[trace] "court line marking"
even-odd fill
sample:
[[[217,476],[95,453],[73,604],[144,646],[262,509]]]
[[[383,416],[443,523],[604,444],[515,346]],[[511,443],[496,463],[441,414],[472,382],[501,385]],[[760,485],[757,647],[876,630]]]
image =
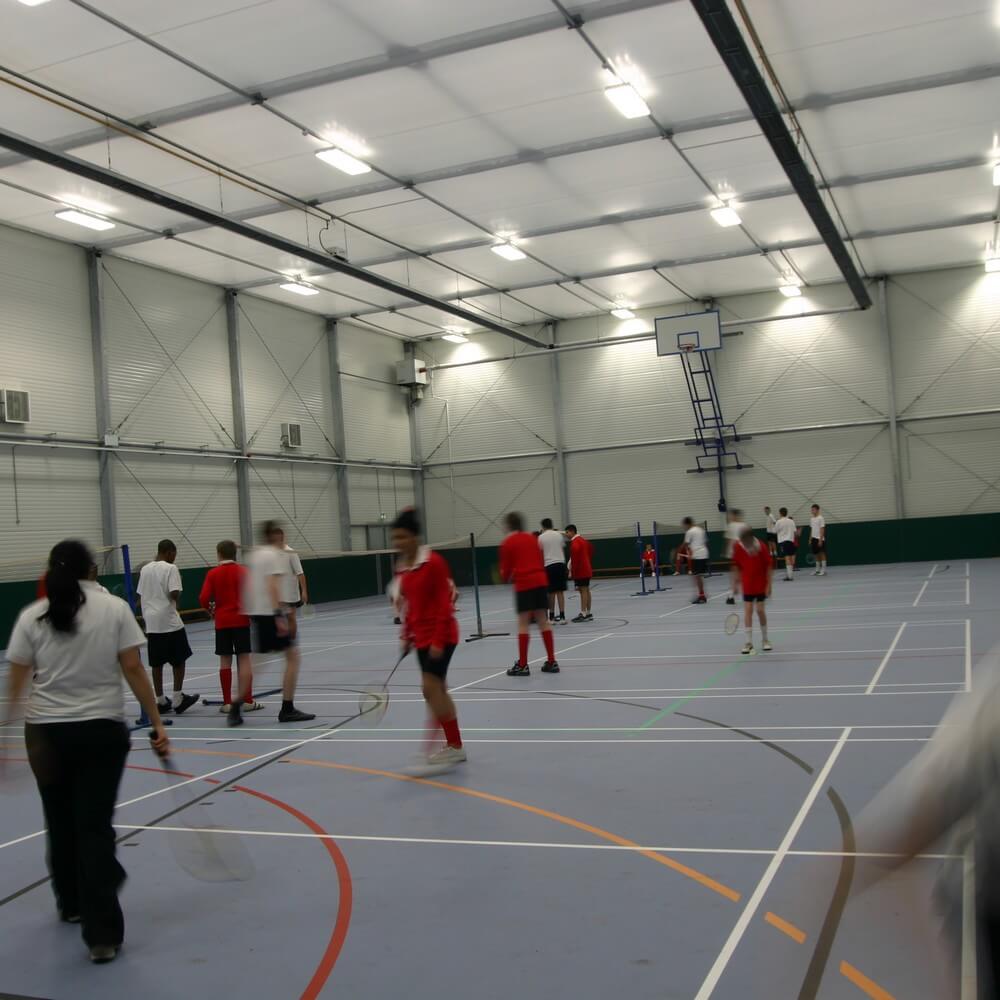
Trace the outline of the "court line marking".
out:
[[[884,656],[876,672],[866,690],[865,693],[869,695],[873,694],[876,686],[886,668],[895,649],[908,623],[904,621],[900,625],[892,642]]]
[[[930,577],[926,580],[925,580],[912,604],[913,607],[916,607],[919,603],[924,594],[928,587],[930,582]]]
[[[970,563],[967,561],[965,564],[965,576],[968,578],[970,575]]]
[[[972,693],[972,677],[971,636],[971,620],[966,619],[965,624],[965,692]]]
[[[839,968],[841,974],[860,990],[869,996],[873,1000],[896,1000],[893,996],[846,961],[841,961]]]
[[[927,580],[929,580],[933,578],[938,569],[939,564],[935,563],[932,567],[928,575]]]
[[[965,605],[970,605],[971,597],[970,580],[966,577],[965,584]]]
[[[844,729],[838,741],[818,774],[776,852],[747,902],[736,923],[696,995],[695,1000],[709,1000],[772,882],[789,851],[817,797],[825,784],[841,752],[849,739],[852,730],[848,727]]]
[[[661,619],[677,614],[697,605],[690,601],[688,603],[682,606],[657,617]],[[726,596],[726,592],[721,592],[708,598],[708,604],[722,597]]]
[[[731,658],[732,650],[713,653],[695,653],[628,656],[614,655],[614,661],[638,661],[647,660],[659,662],[666,659],[677,659],[681,660]],[[883,654],[883,648],[874,649],[788,650],[782,648],[774,651],[777,655],[790,656],[815,656],[819,654],[826,656],[861,654]],[[900,648],[897,652],[904,653],[949,652],[963,650],[962,644],[952,646],[924,647],[912,647]],[[575,657],[572,663],[605,662],[609,657]]]
[[[765,913],[764,920],[799,944],[804,944],[807,938],[806,933],[799,928],[770,911]]]

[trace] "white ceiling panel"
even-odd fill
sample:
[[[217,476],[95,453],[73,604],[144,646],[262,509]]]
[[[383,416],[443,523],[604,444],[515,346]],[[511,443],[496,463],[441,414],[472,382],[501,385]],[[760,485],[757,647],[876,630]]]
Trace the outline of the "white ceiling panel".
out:
[[[451,271],[419,258],[373,266],[365,269],[404,285],[435,296],[444,296],[453,295],[480,286],[471,280],[458,277]]]
[[[265,231],[306,245],[317,251],[326,252],[324,248],[346,251],[346,256],[353,262],[367,258],[378,257],[397,252],[390,244],[369,237],[354,230],[346,231],[342,223],[334,222],[327,228],[324,221],[304,211],[293,210],[246,220],[249,224]]]
[[[984,248],[993,235],[993,226],[989,224],[971,226],[858,241],[858,246],[866,261],[870,261],[872,269],[877,272],[894,273],[960,264],[972,264],[985,258]]]
[[[126,41],[121,32],[73,4],[55,3],[30,8],[19,4],[5,3],[3,14],[3,30],[0,34],[0,57],[5,65],[26,72],[69,60],[87,53],[107,50]]]
[[[649,269],[632,273],[588,280],[587,285],[600,291],[610,303],[620,297],[632,308],[645,308],[667,303],[685,302],[689,300],[684,293],[691,291],[681,285],[682,291],[667,281],[658,272]]]
[[[776,188],[790,188],[790,182],[766,139],[760,134],[746,134],[751,128],[745,124],[737,127],[744,133],[742,137],[721,139],[710,133],[705,133],[703,144],[696,143],[697,135],[687,135],[685,154],[710,183],[716,193],[725,196],[735,195],[738,201],[740,195]]]
[[[551,279],[558,277],[550,268],[529,259],[511,262],[505,260],[484,247],[437,255],[438,259],[482,280],[495,287],[512,287],[522,283],[530,283],[538,280]],[[523,242],[524,250],[531,253],[533,241]]]
[[[0,95],[3,111],[3,124],[6,129],[24,137],[39,141],[47,142],[65,135],[80,132],[92,124],[78,115],[8,84],[3,86]],[[8,156],[8,150],[0,148],[0,156]]]
[[[322,291],[317,296],[305,297],[292,294],[282,290],[276,286],[264,286],[259,288],[250,289],[240,294],[251,295],[272,300],[286,306],[321,315],[330,315],[352,309],[352,303],[343,297],[329,292]]]
[[[230,286],[260,279],[267,275],[262,269],[228,259],[217,254],[185,245],[173,240],[159,240],[116,250],[113,255],[194,277],[204,281],[226,286]]]
[[[356,278],[347,275],[336,273],[317,275],[314,268],[309,282],[315,286],[326,289],[338,295],[342,302],[336,311],[362,311],[371,306],[379,306],[404,307],[409,305],[409,300]],[[305,297],[286,292],[284,294],[305,299]]]
[[[519,290],[515,293],[517,298],[540,310],[561,318],[566,318],[583,315],[587,315],[594,311],[592,307],[578,297],[559,285],[548,285],[537,288]]]
[[[831,255],[825,245],[818,246],[786,251],[796,270],[807,282],[823,282],[843,279]],[[868,262],[861,256],[867,270]]]
[[[349,319],[344,321],[359,324],[367,323],[376,326],[379,330],[407,337],[417,337],[426,336],[437,333],[426,325],[418,322],[403,313],[393,313],[383,312]]]
[[[744,258],[671,268],[665,272],[669,278],[676,280],[680,286],[697,298],[715,297],[776,287],[777,279],[775,269],[760,256]]]
[[[769,245],[813,238],[817,236],[816,229],[802,204],[794,194],[784,197],[744,203],[738,206],[739,213],[748,229],[761,244]]]

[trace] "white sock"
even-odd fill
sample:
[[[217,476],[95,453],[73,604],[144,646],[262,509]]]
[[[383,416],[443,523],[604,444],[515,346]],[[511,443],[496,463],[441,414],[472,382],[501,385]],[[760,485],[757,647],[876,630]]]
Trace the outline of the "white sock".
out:
[[[174,692],[173,703],[175,708],[180,705],[184,697],[182,690],[178,692]]]
[[[787,575],[789,579],[793,578],[794,571],[793,567],[789,566],[785,569],[787,569]]]
[[[762,637],[765,644],[768,640],[768,633],[766,624],[761,626]]]
[[[746,639],[748,644],[752,644],[752,626],[745,628]]]
[[[170,701],[165,695],[157,696],[157,701],[158,705],[166,705],[170,703]]]

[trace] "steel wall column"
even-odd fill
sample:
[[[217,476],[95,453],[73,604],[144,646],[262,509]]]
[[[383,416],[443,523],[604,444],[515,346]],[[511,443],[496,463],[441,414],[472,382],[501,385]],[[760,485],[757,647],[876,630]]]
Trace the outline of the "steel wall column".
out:
[[[414,496],[416,505],[420,511],[426,529],[426,505],[422,459],[417,411],[418,401],[411,390],[407,403],[411,452],[411,463],[417,467],[413,473]],[[416,358],[416,343],[407,341],[404,345],[404,357],[408,360]]]
[[[333,433],[333,445],[341,460],[346,459],[346,440],[339,347],[339,338],[337,320],[329,317],[326,323]],[[352,549],[351,536],[351,520],[348,475],[346,466],[340,466],[336,472],[341,548],[346,551]]]
[[[93,362],[95,406],[98,441],[107,443],[106,435],[112,431],[110,395],[104,337],[103,277],[100,251],[92,249],[87,254],[89,305]],[[114,457],[111,451],[100,451],[97,456],[99,467],[99,483],[103,546],[115,546],[121,544],[117,536],[117,514],[114,473],[113,467]],[[117,569],[119,564],[116,556],[112,565]]]
[[[228,288],[225,293],[227,333],[233,416],[233,434],[237,449],[245,455],[247,444],[245,401],[245,387],[240,345],[239,312],[237,305],[237,292]],[[249,483],[250,462],[241,458],[236,461],[238,508],[241,545],[249,549],[254,543],[252,511]]]
[[[557,467],[559,490],[560,517],[562,526],[570,523],[570,510],[567,465],[565,456],[563,411],[561,395],[561,374],[559,354],[554,352],[550,358],[555,437],[555,456]],[[551,327],[551,334],[553,346],[557,343],[557,322],[552,322]]]
[[[892,468],[895,496],[896,516],[901,519],[905,517],[905,506],[895,390],[895,376],[887,295],[887,279],[884,275],[878,279],[878,308],[885,360],[885,365]]]

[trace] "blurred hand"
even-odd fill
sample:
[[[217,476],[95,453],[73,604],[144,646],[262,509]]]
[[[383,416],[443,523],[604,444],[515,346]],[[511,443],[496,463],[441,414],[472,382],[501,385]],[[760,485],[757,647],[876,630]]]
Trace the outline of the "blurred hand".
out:
[[[169,740],[164,729],[154,729],[150,731],[150,739],[151,745],[154,751],[160,758],[164,758],[168,756],[170,748]]]

